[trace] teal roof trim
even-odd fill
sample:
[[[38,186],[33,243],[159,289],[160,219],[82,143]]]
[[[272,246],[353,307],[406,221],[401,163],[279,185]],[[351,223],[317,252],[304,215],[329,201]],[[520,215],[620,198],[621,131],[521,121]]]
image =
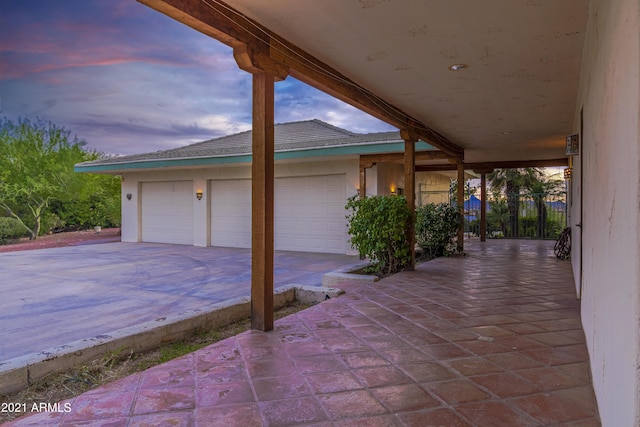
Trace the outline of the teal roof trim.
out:
[[[152,160],[123,163],[88,165],[76,165],[73,171],[82,173],[101,172],[115,172],[136,169],[153,169],[175,167],[186,167],[246,163],[252,162],[252,155],[233,155],[231,156],[209,157],[196,158]],[[404,151],[404,142],[379,144],[358,145],[278,152],[274,154],[275,160],[321,157],[343,155],[376,154]],[[416,146],[416,151],[433,151],[434,147],[422,141],[417,141]]]
[[[240,156],[217,157],[201,158],[179,159],[154,160],[124,163],[90,165],[84,166],[78,165],[74,166],[74,172],[93,172],[116,171],[135,169],[150,169],[176,167],[191,166],[200,166],[239,163],[251,163],[252,155],[242,155]]]

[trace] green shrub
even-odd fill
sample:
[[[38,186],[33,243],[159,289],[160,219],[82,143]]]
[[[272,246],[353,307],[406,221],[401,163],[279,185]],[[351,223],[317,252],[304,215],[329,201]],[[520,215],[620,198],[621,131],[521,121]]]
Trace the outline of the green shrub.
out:
[[[348,200],[346,207],[350,212],[347,217],[349,223],[348,232],[351,237],[351,245],[363,255],[367,256],[374,264],[375,273],[382,275],[392,274],[401,270],[411,261],[411,255],[407,233],[412,217],[404,196],[373,196],[360,199],[357,195]]]
[[[40,235],[43,235],[58,232],[64,229],[64,222],[54,213],[49,212],[45,212],[43,215],[41,220]]]
[[[428,260],[438,256],[454,254],[457,251],[455,241],[460,224],[460,214],[457,208],[444,203],[439,204],[429,204],[419,207],[416,211],[416,242],[423,251]]]
[[[54,200],[51,204],[51,211],[59,217],[65,230],[91,229],[95,226],[100,226],[104,228],[121,226],[120,178],[104,175],[92,175],[78,174],[79,178],[75,182],[75,188],[66,199]]]
[[[16,219],[8,217],[0,217],[0,244],[7,244],[15,241],[22,237],[28,236],[28,232]]]
[[[521,228],[519,237],[543,239],[557,239],[562,231],[563,229],[563,225],[554,219],[547,219],[545,223],[542,235],[538,229],[539,226],[537,217],[533,216],[521,217],[520,220]]]

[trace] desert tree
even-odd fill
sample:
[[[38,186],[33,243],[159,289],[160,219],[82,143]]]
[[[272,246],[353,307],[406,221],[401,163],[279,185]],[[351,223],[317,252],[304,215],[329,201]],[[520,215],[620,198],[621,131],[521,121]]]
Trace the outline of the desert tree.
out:
[[[74,178],[73,166],[86,158],[86,153],[83,149],[85,142],[71,136],[71,132],[50,122],[39,120],[20,119],[16,121],[0,117],[0,207],[7,216],[14,218],[26,229],[31,239],[35,240],[39,234],[43,217],[53,200],[67,198],[67,191]]]

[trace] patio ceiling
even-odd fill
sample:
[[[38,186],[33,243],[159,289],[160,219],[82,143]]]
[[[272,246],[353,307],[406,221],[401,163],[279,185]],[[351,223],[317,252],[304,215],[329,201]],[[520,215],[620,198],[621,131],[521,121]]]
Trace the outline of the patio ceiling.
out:
[[[261,64],[284,77],[288,74],[338,97],[400,128],[404,128],[452,155],[460,155],[463,148],[465,162],[487,162],[556,159],[564,157],[565,135],[572,134],[589,0],[486,0],[481,2],[457,0],[268,0],[138,0],[233,47],[240,66],[244,57],[251,57],[250,64]],[[449,69],[452,64],[464,64],[468,67],[457,72]]]

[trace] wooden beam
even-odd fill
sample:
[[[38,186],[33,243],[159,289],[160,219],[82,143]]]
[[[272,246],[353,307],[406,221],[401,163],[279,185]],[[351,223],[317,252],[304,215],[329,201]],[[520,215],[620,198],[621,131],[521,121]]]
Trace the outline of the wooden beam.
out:
[[[567,158],[541,160],[515,161],[501,161],[493,162],[471,163],[465,163],[465,169],[468,170],[480,170],[478,171],[497,169],[519,168],[534,167],[544,167],[567,166]],[[440,164],[436,165],[416,165],[416,171],[420,172],[431,171],[453,171],[457,170],[457,164]]]
[[[251,300],[251,321],[252,329],[268,331],[273,329],[274,236],[274,77],[267,73],[255,73],[253,79],[252,177],[252,249]]]
[[[484,175],[492,173],[494,169],[492,168],[481,168],[477,169],[473,169],[473,172],[480,175]]]
[[[415,146],[416,139],[405,139],[404,158],[404,181],[405,197],[407,202],[407,206],[411,213],[411,218],[409,226],[407,227],[408,241],[411,256],[409,263],[406,267],[406,270],[411,271],[415,271],[415,229],[414,225],[415,211],[415,163],[416,159]]]
[[[460,226],[458,231],[457,240],[457,248],[460,253],[464,250],[464,203],[465,165],[460,161],[457,165],[457,206],[460,213]]]
[[[277,64],[277,68],[304,82],[360,109],[400,129],[406,129],[421,139],[446,152],[451,156],[462,159],[464,155],[464,149],[430,127],[422,123],[326,64],[220,0],[138,0],[138,1],[187,25],[233,48],[241,68],[249,55],[254,57],[249,63],[253,66],[266,61],[268,68]],[[271,70],[277,77],[283,75]]]
[[[288,69],[277,62],[271,60],[268,55],[268,52],[264,52],[264,46],[259,46],[260,50],[253,49],[243,43],[234,47],[234,57],[240,69],[253,74],[263,72],[273,75],[276,81],[284,80],[288,75]]]
[[[404,153],[383,153],[381,154],[370,154],[360,155],[360,164],[374,164],[386,162],[387,163],[397,163],[404,164]],[[448,155],[442,151],[433,151],[421,151],[415,152],[415,158],[416,162],[420,161],[439,160],[448,158]]]

